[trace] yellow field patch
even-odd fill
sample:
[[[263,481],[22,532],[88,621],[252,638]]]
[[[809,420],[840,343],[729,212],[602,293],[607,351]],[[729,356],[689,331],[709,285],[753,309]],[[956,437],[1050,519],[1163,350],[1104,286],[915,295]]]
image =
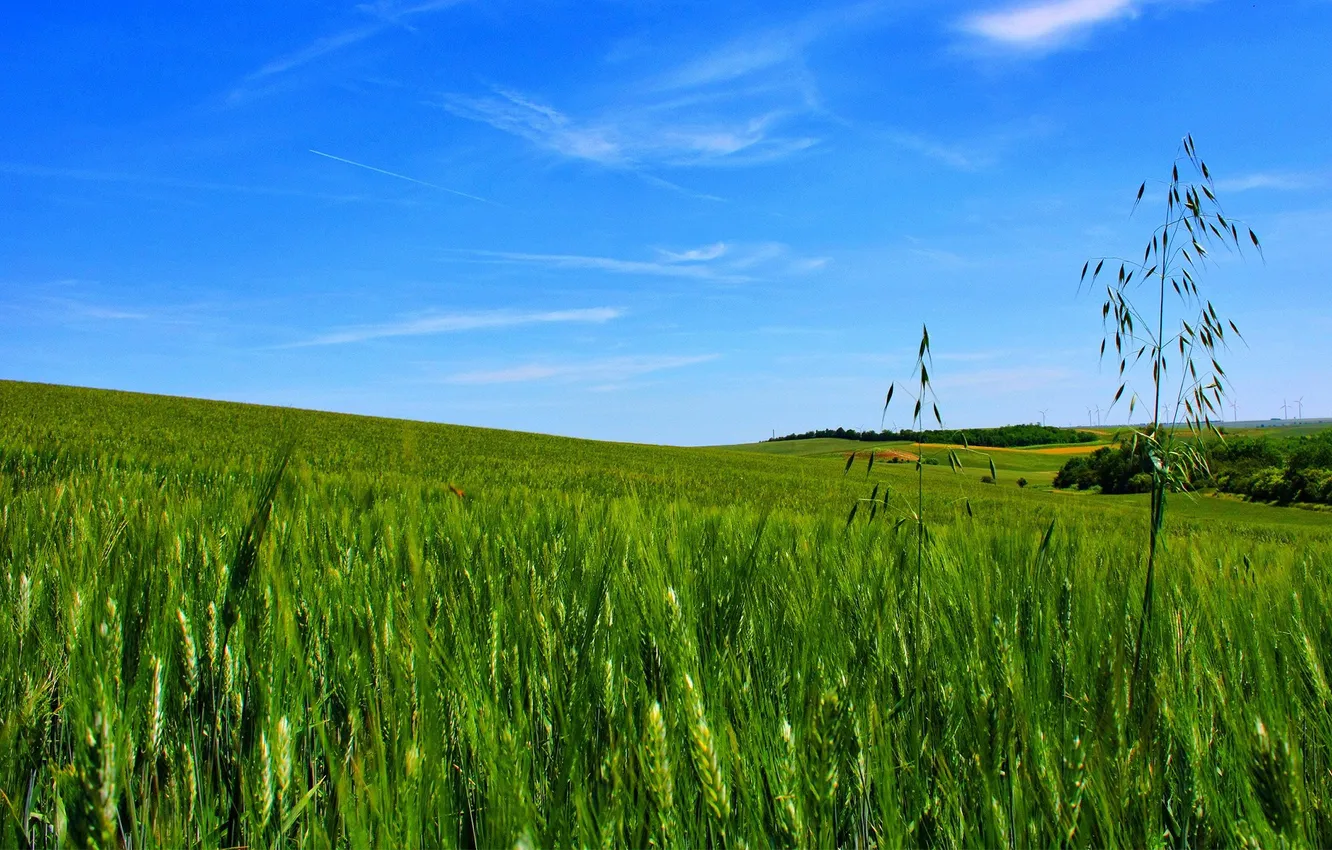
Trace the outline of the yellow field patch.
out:
[[[1089,454],[1102,446],[1095,444],[1077,444],[1073,445],[1027,450],[1033,453],[1053,455],[1070,455]]]
[[[876,457],[876,461],[885,462],[892,462],[894,459],[900,462],[913,462],[917,460],[917,456],[915,453],[902,451],[893,449],[873,449],[872,451]],[[869,452],[861,450],[857,450],[856,454],[861,455],[868,456]],[[843,458],[849,458],[853,452],[842,452]]]

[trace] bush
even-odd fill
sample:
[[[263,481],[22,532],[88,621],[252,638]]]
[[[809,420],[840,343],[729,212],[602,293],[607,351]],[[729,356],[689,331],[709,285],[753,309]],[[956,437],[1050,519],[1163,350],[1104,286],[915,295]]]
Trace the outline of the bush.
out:
[[[1294,478],[1292,484],[1296,483],[1300,485],[1297,500],[1313,503],[1332,504],[1332,469],[1305,469],[1293,476],[1288,474],[1288,478]]]
[[[1121,492],[1130,493],[1143,493],[1150,492],[1152,487],[1152,477],[1150,473],[1142,472],[1132,476],[1125,485],[1125,489]]]
[[[1269,467],[1254,474],[1247,483],[1247,492],[1250,498],[1260,501],[1287,503],[1292,500],[1293,495],[1298,491],[1293,488],[1288,480],[1284,470],[1276,467]]]
[[[1024,488],[1028,485],[1028,481],[1025,477],[1021,477],[1017,479],[1016,483],[1019,488]]]
[[[1089,456],[1071,458],[1055,477],[1054,486],[1058,488],[1076,487],[1082,491],[1097,485],[1105,494],[1120,494],[1150,491],[1151,486],[1145,447],[1140,443],[1136,448],[1131,445],[1099,448]],[[1147,478],[1145,487],[1140,476],[1146,474]]]
[[[982,484],[995,484],[994,478],[987,474],[982,476],[980,480]]]
[[[1088,457],[1075,457],[1068,460],[1056,475],[1052,485],[1056,488],[1067,489],[1075,487],[1080,490],[1086,490],[1098,483],[1096,475]]]
[[[1308,469],[1332,469],[1332,428],[1314,435],[1301,437],[1294,441],[1289,457],[1289,470],[1298,471]]]

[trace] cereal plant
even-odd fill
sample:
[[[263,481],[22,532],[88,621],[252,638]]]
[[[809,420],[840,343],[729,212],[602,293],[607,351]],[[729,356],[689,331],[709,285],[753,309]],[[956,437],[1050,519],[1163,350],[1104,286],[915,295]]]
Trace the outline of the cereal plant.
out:
[[[1122,565],[1136,548],[1133,505],[1006,487],[879,462],[868,475],[905,493],[929,522],[925,556],[906,523],[845,523],[845,505],[867,485],[843,474],[843,457],[796,458],[735,450],[628,446],[364,418],[0,382],[0,577],[0,847],[507,847],[1332,846],[1332,693],[1328,684],[1332,653],[1332,528],[1323,514],[1217,501],[1215,513],[1170,512],[1156,585],[1172,615],[1155,620],[1160,650],[1143,656],[1158,720],[1145,729],[1128,702],[1136,591]],[[291,440],[285,468],[270,447]]]
[[[1213,417],[1223,419],[1228,380],[1219,361],[1227,347],[1226,333],[1241,337],[1236,323],[1218,313],[1211,300],[1202,294],[1198,283],[1216,247],[1242,251],[1246,242],[1262,253],[1257,234],[1226,214],[1215,194],[1215,184],[1207,164],[1199,157],[1192,136],[1186,136],[1165,187],[1163,217],[1145,244],[1141,261],[1103,257],[1085,262],[1079,284],[1089,278],[1093,286],[1108,262],[1119,264],[1115,280],[1107,286],[1102,311],[1105,333],[1099,349],[1103,358],[1112,341],[1120,379],[1111,407],[1128,391],[1130,420],[1142,396],[1129,383],[1133,367],[1145,357],[1151,373],[1147,398],[1152,417],[1146,425],[1131,428],[1133,447],[1143,447],[1151,480],[1147,568],[1134,667],[1136,683],[1152,607],[1156,563],[1168,493],[1188,491],[1195,480],[1208,474],[1203,438],[1209,430],[1220,436]],[[1147,192],[1147,182],[1141,184],[1134,203],[1135,211]],[[1162,422],[1163,403],[1174,413],[1168,425]],[[1182,419],[1188,433],[1180,434],[1174,423]],[[1146,286],[1146,298],[1137,295]]]

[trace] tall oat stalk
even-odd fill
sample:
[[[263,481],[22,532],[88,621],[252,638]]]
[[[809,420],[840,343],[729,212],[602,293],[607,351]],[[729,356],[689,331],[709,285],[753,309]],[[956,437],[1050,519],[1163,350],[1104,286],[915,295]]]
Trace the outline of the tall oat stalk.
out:
[[[1216,245],[1243,253],[1245,238],[1262,255],[1257,234],[1225,214],[1215,194],[1215,184],[1206,163],[1198,156],[1192,136],[1185,136],[1165,187],[1165,215],[1145,245],[1141,261],[1103,256],[1085,262],[1078,288],[1090,278],[1093,285],[1108,264],[1119,264],[1115,281],[1107,285],[1102,311],[1104,332],[1099,351],[1102,358],[1112,342],[1120,379],[1111,408],[1128,392],[1130,420],[1139,401],[1151,402],[1151,422],[1142,426],[1131,426],[1134,452],[1143,449],[1151,478],[1148,561],[1134,660],[1132,683],[1137,683],[1152,607],[1156,560],[1161,543],[1167,493],[1187,491],[1208,472],[1203,439],[1209,430],[1220,436],[1212,417],[1221,415],[1229,381],[1218,359],[1226,349],[1227,330],[1242,339],[1236,323],[1222,316],[1200,290],[1198,280]],[[1130,372],[1145,356],[1152,370],[1147,400],[1130,387]],[[1175,412],[1169,424],[1162,423],[1163,400]],[[1133,210],[1142,202],[1148,187],[1145,181],[1138,190]],[[1169,375],[1173,358],[1178,383]],[[1175,403],[1169,404],[1170,388],[1175,388]],[[1180,165],[1193,172],[1181,177]]]

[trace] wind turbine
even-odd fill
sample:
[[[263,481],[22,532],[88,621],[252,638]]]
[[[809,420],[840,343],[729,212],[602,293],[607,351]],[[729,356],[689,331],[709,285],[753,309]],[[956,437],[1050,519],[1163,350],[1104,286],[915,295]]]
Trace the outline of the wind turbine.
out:
[[[1297,420],[1302,419],[1302,397],[1294,401],[1294,403],[1297,407]]]
[[[1230,405],[1232,408],[1232,414],[1233,418],[1232,421],[1236,422],[1238,421],[1237,410],[1237,400],[1231,399]]]
[[[1089,419],[1089,425],[1094,425],[1095,423],[1093,412],[1092,408],[1087,408],[1087,412]]]
[[[1042,426],[1046,425],[1046,414],[1048,413],[1048,409],[1044,409],[1039,411],[1042,417]]]
[[[1282,419],[1284,420],[1287,416],[1287,404],[1285,399],[1283,399],[1283,403],[1282,408],[1283,414]]]
[[[1098,428],[1102,424],[1101,415],[1101,408],[1097,404],[1096,411],[1096,420]]]

